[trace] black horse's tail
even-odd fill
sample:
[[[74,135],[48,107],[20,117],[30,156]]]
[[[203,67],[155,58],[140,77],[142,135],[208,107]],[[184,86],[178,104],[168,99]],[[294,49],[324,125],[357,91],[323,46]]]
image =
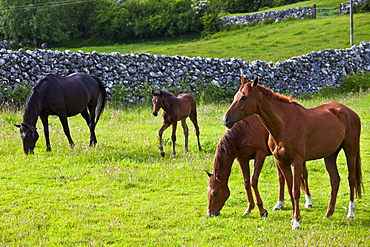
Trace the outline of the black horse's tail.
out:
[[[102,83],[101,79],[95,76],[92,76],[97,82],[99,86],[100,93],[99,94],[99,99],[96,113],[95,124],[97,124],[102,113],[106,104],[107,100],[107,92],[105,88],[103,83]]]

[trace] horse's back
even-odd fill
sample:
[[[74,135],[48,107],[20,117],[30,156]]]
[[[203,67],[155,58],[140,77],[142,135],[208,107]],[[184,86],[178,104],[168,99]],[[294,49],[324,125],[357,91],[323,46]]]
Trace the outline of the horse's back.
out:
[[[47,84],[47,98],[43,106],[51,109],[49,110],[55,114],[60,111],[65,111],[67,114],[67,116],[73,116],[80,113],[85,109],[87,105],[92,103],[97,104],[99,96],[99,86],[97,81],[92,77],[83,73],[77,73],[64,77],[53,74],[46,75],[44,79]]]
[[[308,160],[326,157],[335,152],[345,142],[353,142],[355,146],[359,139],[361,126],[359,116],[352,110],[343,104],[333,101],[332,101],[313,108],[309,109],[311,118],[306,121],[308,127],[306,160]]]
[[[193,95],[189,94],[179,94],[177,98],[179,103],[178,106],[180,110],[182,116],[179,118],[185,118],[191,115],[191,114],[195,114],[196,116],[196,101]]]

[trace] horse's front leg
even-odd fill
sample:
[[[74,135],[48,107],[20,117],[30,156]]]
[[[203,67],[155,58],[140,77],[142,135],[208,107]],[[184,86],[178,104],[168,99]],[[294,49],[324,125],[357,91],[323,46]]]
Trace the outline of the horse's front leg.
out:
[[[71,137],[69,128],[68,123],[67,115],[64,113],[60,115],[58,115],[63,127],[63,130],[65,134],[66,135],[68,140],[71,147],[74,147],[75,145]]]
[[[248,201],[248,207],[244,213],[243,214],[244,216],[250,214],[253,209],[254,209],[255,205],[251,189],[250,178],[250,174],[249,159],[246,159],[238,157],[237,159],[239,163],[243,174],[244,184]]]
[[[184,153],[187,154],[188,154],[188,139],[189,131],[188,127],[186,123],[186,119],[182,119],[184,120],[181,120],[181,122],[184,134],[185,140],[185,146]]]
[[[44,132],[46,143],[46,150],[47,152],[51,151],[51,148],[49,136],[48,121],[48,115],[40,114],[40,118],[42,122],[44,130]]]
[[[159,130],[158,132],[159,140],[159,148],[161,152],[161,156],[163,157],[165,156],[165,152],[163,150],[163,143],[162,139],[163,133],[170,125],[169,123],[165,122],[164,122],[162,126]]]
[[[172,134],[171,136],[173,149],[172,154],[173,156],[176,155],[175,147],[176,145],[176,135],[177,125],[177,121],[174,121],[172,124]]]
[[[262,152],[256,151],[253,173],[251,179],[251,186],[253,187],[256,197],[257,206],[258,206],[260,213],[261,216],[267,217],[268,213],[268,212],[263,206],[263,202],[261,197],[259,193],[258,186],[258,182],[259,176],[263,166],[266,155]]]

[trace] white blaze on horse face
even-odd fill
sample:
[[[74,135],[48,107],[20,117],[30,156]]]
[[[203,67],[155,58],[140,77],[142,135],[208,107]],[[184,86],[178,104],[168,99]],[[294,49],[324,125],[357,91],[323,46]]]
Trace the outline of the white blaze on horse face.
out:
[[[26,136],[26,132],[21,132],[20,137],[21,135],[21,137],[23,140]]]

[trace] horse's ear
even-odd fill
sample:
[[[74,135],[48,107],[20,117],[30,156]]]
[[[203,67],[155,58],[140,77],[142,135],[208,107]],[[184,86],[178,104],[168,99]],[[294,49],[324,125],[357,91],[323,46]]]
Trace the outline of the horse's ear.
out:
[[[22,125],[14,124],[15,127],[20,128],[21,126]]]
[[[219,181],[221,180],[221,174],[218,170],[216,173],[216,180]]]
[[[209,173],[209,172],[205,170],[205,171],[209,178],[210,177],[212,176],[212,173]]]
[[[257,86],[258,82],[258,76],[256,76],[252,82],[251,85],[252,83],[252,87],[253,87]]]
[[[242,74],[241,79],[241,84],[242,86],[247,83],[246,82],[246,81],[244,76]]]

